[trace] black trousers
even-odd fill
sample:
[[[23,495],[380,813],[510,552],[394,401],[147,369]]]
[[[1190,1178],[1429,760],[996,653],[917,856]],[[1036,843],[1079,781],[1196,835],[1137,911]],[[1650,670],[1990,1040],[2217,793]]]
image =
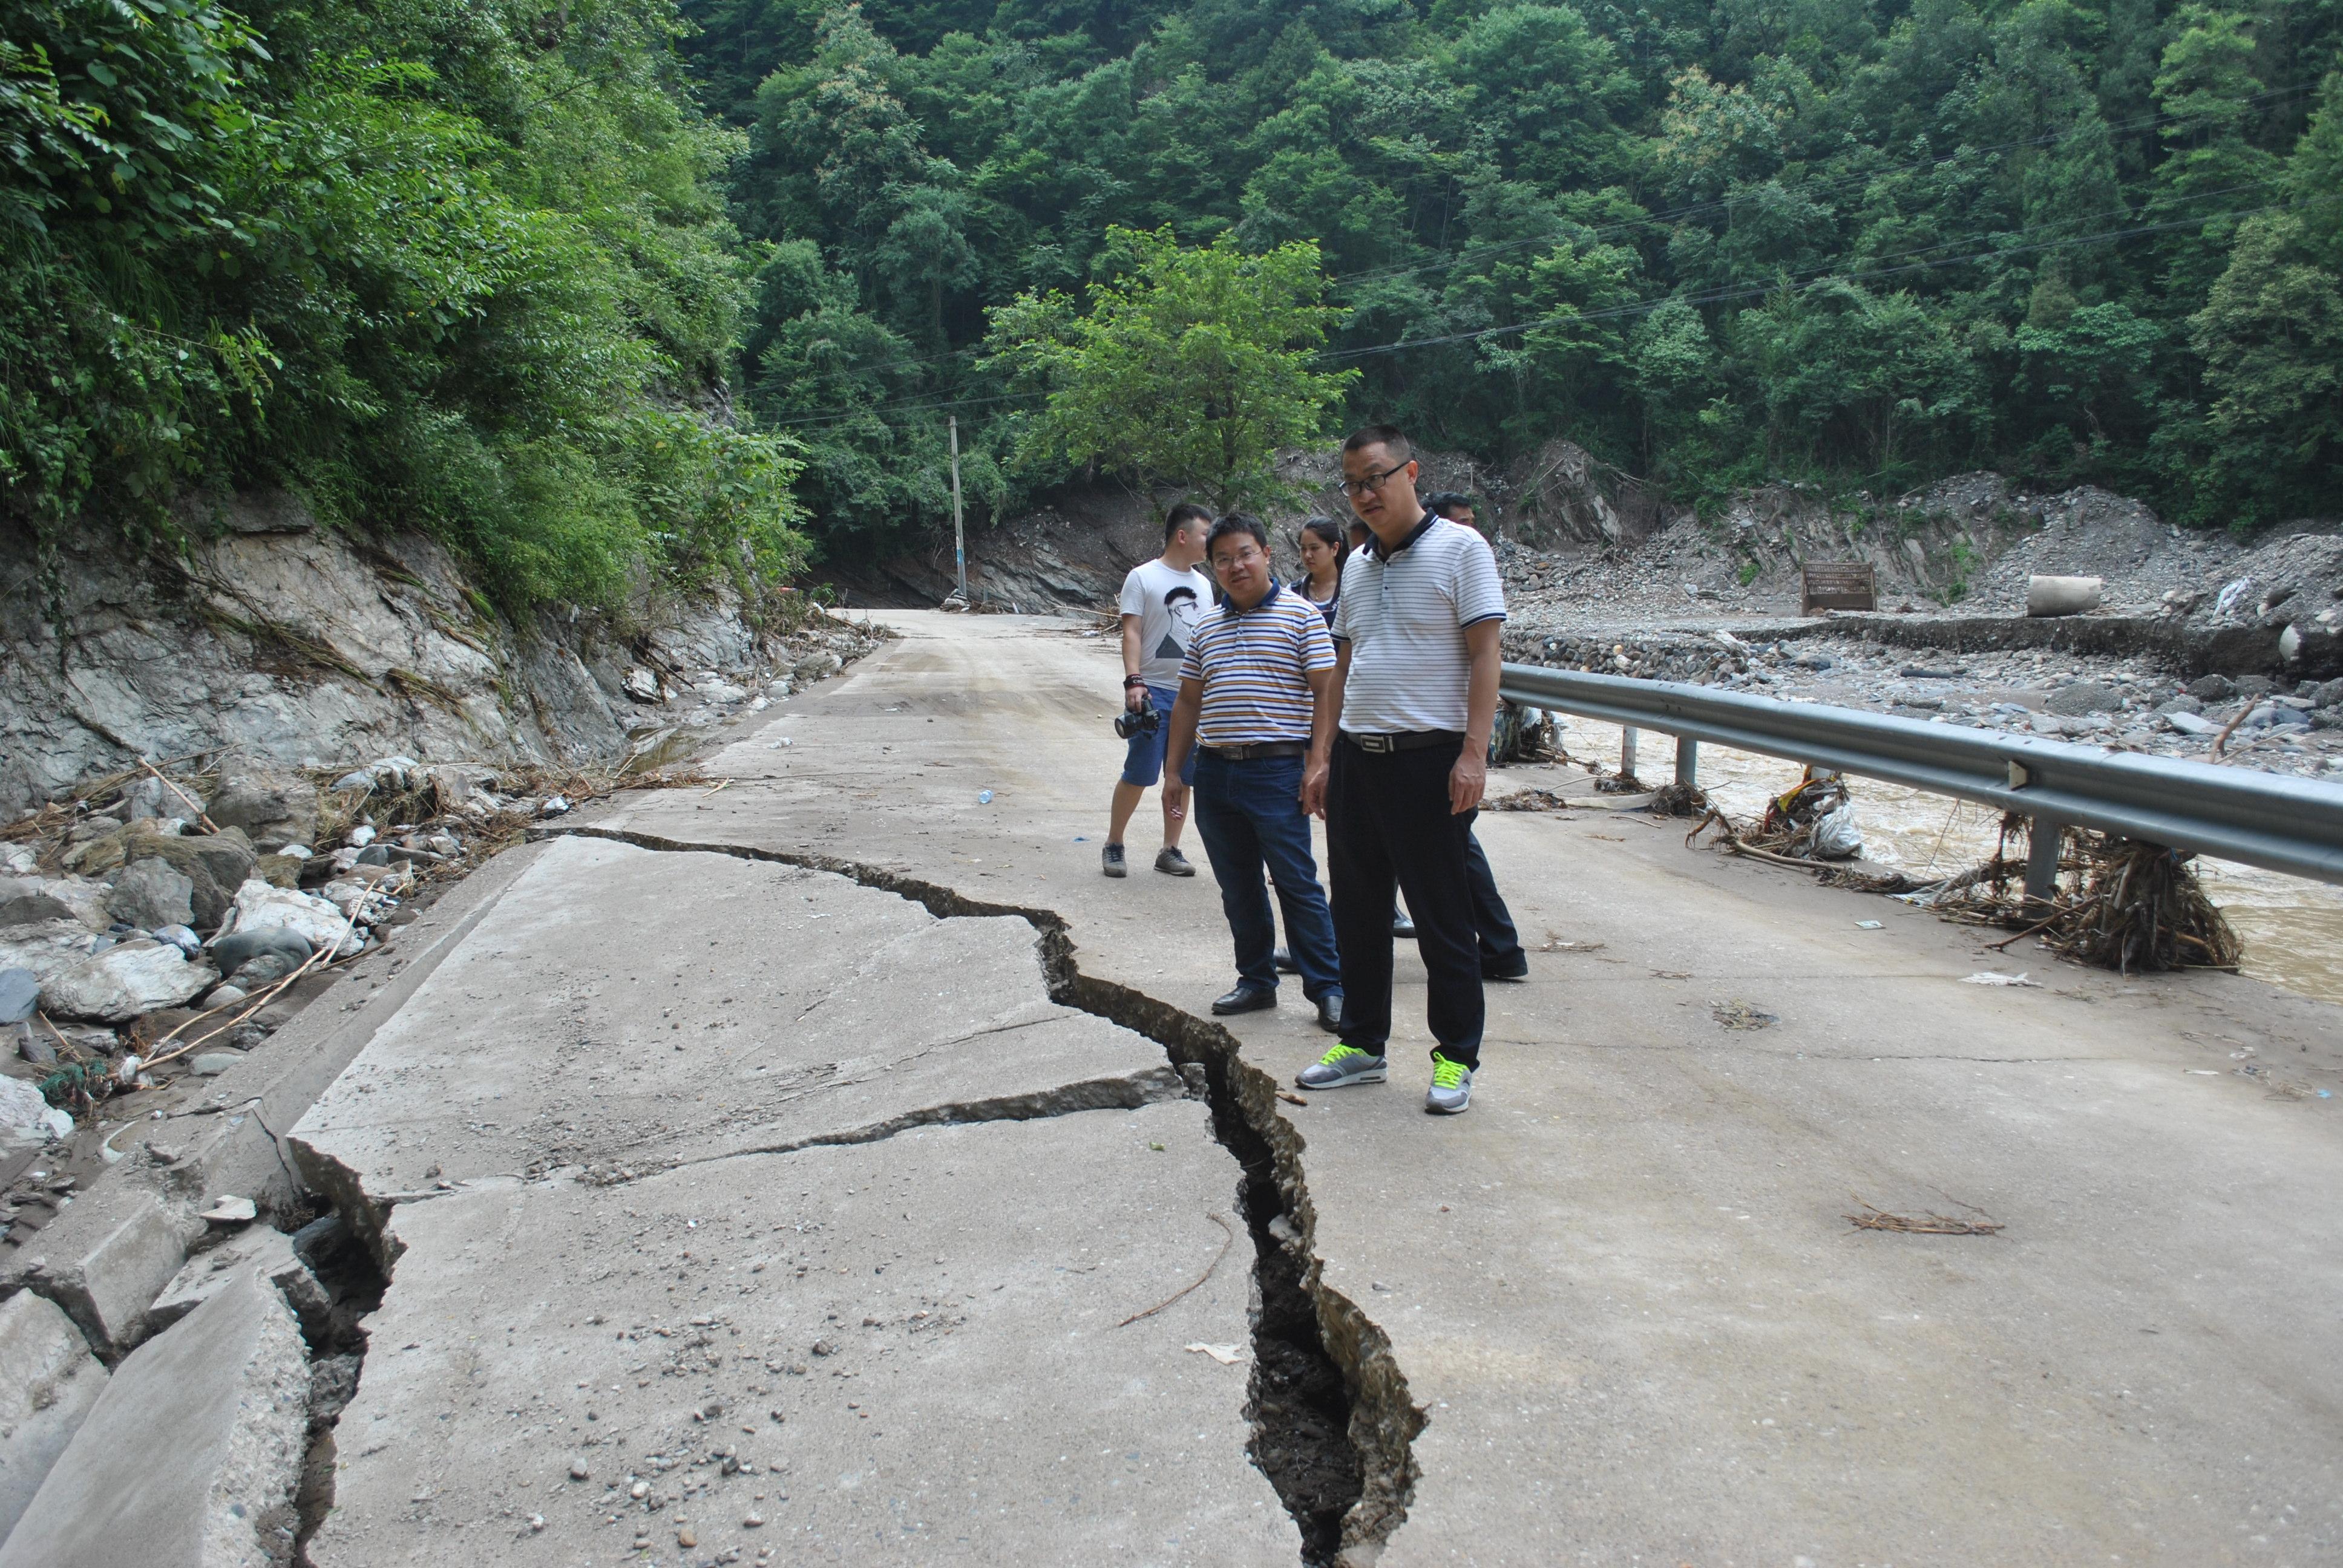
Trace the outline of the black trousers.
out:
[[[1480,960],[1484,974],[1513,974],[1525,968],[1526,961],[1510,913],[1497,888],[1491,866],[1476,835],[1469,832],[1466,837],[1466,869],[1473,887],[1474,922]]]
[[[1341,1041],[1380,1055],[1390,1038],[1393,957],[1391,913],[1395,890],[1404,894],[1428,976],[1427,1021],[1441,1055],[1476,1067],[1484,1023],[1484,1004],[1466,845],[1476,813],[1453,814],[1449,803],[1449,777],[1461,751],[1461,742],[1388,753],[1368,753],[1340,739],[1333,748],[1327,810],[1331,901],[1344,990]]]

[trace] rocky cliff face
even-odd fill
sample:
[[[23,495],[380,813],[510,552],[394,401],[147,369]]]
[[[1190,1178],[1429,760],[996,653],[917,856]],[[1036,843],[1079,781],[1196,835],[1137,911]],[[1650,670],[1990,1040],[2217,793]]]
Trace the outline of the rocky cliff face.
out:
[[[61,614],[49,614],[27,539],[0,533],[0,819],[136,761],[232,750],[295,766],[325,767],[394,755],[430,761],[577,763],[622,759],[648,726],[688,723],[694,692],[753,688],[776,668],[785,673],[806,653],[751,627],[729,592],[690,603],[647,598],[626,629],[595,616],[542,617],[519,626],[494,613],[447,552],[419,535],[359,542],[319,528],[293,498],[277,494],[234,498],[216,508],[223,530],[172,567],[96,546],[70,550],[60,564]]]

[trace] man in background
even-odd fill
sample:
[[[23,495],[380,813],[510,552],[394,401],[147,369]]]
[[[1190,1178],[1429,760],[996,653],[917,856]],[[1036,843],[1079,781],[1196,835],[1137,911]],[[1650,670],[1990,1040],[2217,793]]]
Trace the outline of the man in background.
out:
[[[1197,623],[1212,604],[1212,583],[1200,569],[1212,516],[1202,505],[1182,502],[1166,514],[1162,555],[1131,569],[1119,599],[1125,711],[1135,716],[1152,709],[1153,722],[1135,727],[1127,742],[1126,760],[1112,796],[1110,833],[1101,851],[1101,872],[1111,879],[1127,876],[1124,834],[1143,794],[1161,777],[1170,718],[1189,640]],[[1154,869],[1170,875],[1190,877],[1196,873],[1179,848],[1185,818],[1185,804],[1168,789],[1163,794],[1163,838]],[[1186,765],[1192,778],[1192,756]]]

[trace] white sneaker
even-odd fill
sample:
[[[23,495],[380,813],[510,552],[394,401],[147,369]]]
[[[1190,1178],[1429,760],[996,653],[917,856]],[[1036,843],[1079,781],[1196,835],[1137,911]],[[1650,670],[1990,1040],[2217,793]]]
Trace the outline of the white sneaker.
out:
[[[1434,1068],[1432,1084],[1426,1094],[1425,1107],[1426,1112],[1437,1114],[1458,1114],[1469,1108],[1474,1070],[1435,1051],[1433,1058]]]

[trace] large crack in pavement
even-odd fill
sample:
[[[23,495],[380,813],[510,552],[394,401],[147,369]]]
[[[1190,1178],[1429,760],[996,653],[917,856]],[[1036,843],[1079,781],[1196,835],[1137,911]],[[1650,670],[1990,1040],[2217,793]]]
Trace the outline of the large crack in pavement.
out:
[[[1302,1536],[1304,1563],[1314,1568],[1370,1563],[1406,1515],[1417,1473],[1412,1444],[1428,1419],[1413,1400],[1386,1334],[1351,1299],[1325,1283],[1314,1246],[1315,1216],[1302,1166],[1302,1137],[1276,1109],[1277,1081],[1243,1058],[1239,1041],[1226,1030],[1135,990],[1081,972],[1066,920],[1051,910],[974,899],[940,882],[840,857],[581,825],[536,829],[532,839],[595,838],[658,852],[719,854],[826,873],[915,902],[938,919],[1016,917],[1033,927],[1051,999],[1141,1035],[1161,1046],[1185,1090],[1201,1072],[1214,1136],[1241,1164],[1241,1206],[1255,1251],[1254,1370],[1247,1398],[1252,1457],[1287,1507]],[[1077,1085],[1051,1095],[1018,1097],[1023,1111],[1000,1101],[930,1108],[898,1119],[902,1128],[868,1129],[790,1141],[787,1149],[871,1140],[918,1124],[1056,1114],[1084,1109]],[[379,1236],[386,1210],[370,1217]]]

